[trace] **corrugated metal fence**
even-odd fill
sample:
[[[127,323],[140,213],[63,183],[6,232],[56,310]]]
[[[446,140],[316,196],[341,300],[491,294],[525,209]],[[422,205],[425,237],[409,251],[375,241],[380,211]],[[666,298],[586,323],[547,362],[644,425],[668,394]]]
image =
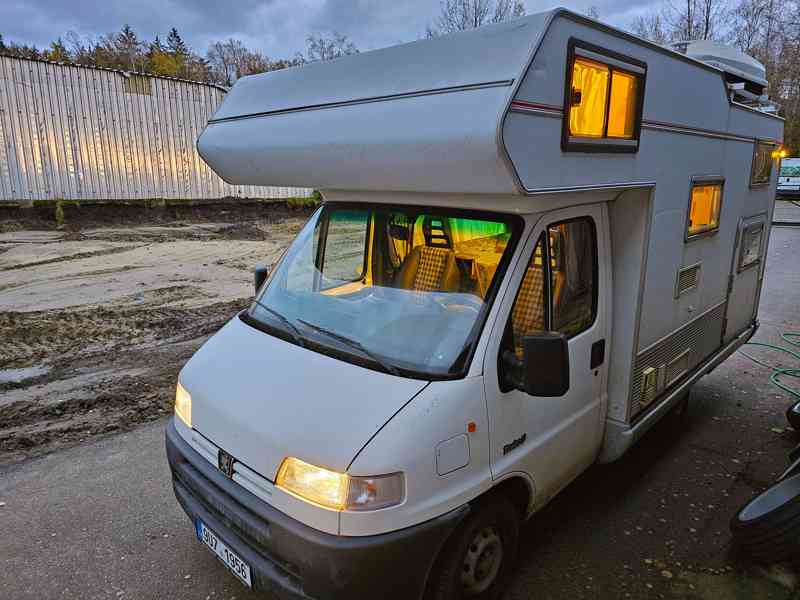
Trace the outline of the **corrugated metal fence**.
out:
[[[203,162],[195,148],[195,141],[225,94],[222,89],[209,85],[173,79],[132,74],[117,71],[0,56],[0,201],[28,201],[42,199],[204,199],[228,197],[277,198],[309,196],[310,189],[229,185],[223,181]]]

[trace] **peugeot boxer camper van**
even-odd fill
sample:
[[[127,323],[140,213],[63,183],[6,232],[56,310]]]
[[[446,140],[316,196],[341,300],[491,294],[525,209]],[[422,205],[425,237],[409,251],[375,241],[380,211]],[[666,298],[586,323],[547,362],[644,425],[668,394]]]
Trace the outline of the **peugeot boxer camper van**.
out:
[[[254,301],[206,342],[181,371],[166,444],[176,497],[191,520],[198,538],[243,584],[278,598],[327,599],[386,598],[497,599],[512,571],[521,525],[591,464],[616,460],[664,415],[685,403],[690,387],[754,335],[784,122],[739,93],[764,83],[727,54],[714,64],[653,44],[571,12],[556,10],[489,27],[238,80],[200,137],[198,151],[221,177],[232,184],[311,186],[325,199],[275,266],[256,268]]]

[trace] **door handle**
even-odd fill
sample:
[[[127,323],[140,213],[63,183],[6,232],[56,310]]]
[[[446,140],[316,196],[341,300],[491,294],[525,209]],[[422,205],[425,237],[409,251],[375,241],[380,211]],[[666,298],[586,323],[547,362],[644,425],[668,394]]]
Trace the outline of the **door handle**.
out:
[[[591,348],[590,359],[590,371],[602,365],[604,361],[605,353],[605,339],[601,339],[592,344]]]

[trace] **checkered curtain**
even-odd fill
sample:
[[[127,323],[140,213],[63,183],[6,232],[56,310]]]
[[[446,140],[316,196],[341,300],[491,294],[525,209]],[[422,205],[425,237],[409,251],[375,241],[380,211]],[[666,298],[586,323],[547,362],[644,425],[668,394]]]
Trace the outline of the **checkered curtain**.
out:
[[[512,310],[512,325],[515,351],[520,358],[522,355],[521,337],[532,333],[545,330],[544,295],[544,275],[542,266],[530,265],[527,270]]]

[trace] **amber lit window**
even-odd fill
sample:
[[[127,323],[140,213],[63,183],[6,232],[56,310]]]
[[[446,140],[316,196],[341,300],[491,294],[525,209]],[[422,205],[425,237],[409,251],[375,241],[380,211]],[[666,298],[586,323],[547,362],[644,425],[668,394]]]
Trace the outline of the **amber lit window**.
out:
[[[629,139],[633,139],[637,94],[637,80],[635,76],[613,70],[612,75],[611,91],[609,109],[609,119],[607,131],[608,136]]]
[[[690,202],[687,229],[687,238],[715,231],[719,228],[719,223],[722,195],[722,182],[712,183],[695,183],[692,188]]]
[[[590,50],[584,49],[582,44],[572,43],[565,107],[566,116],[562,144],[563,150],[592,151],[613,151],[634,152],[638,149],[639,126],[641,118],[642,93],[645,70],[643,64],[629,58],[630,64],[610,56],[606,58],[594,48]]]
[[[572,81],[572,93],[569,120],[570,136],[603,137],[606,130],[606,110],[608,91],[609,73],[608,66],[581,58],[576,58],[573,68]]]

